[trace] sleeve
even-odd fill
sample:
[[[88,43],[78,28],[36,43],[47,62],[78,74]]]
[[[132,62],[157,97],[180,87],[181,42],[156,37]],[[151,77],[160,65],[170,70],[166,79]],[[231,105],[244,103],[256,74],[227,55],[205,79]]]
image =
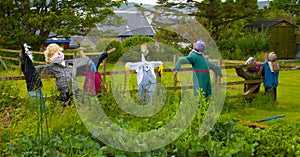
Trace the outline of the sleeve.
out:
[[[101,54],[90,59],[96,64],[96,68],[98,69],[100,65],[103,61],[105,59],[108,57],[108,53],[106,52],[105,52]]]
[[[160,61],[150,61],[152,62],[148,62],[154,67],[158,67],[162,65],[163,63]]]
[[[222,77],[222,73],[221,68],[214,63],[209,61],[208,60],[208,65],[210,70],[211,70],[216,74],[221,77]]]
[[[136,70],[137,69],[140,64],[141,66],[141,62],[131,63],[133,62],[127,62],[125,65],[125,67],[127,67],[131,70]]]
[[[191,63],[192,59],[190,56],[188,56],[178,59],[178,61],[177,61],[174,69],[177,70],[179,70],[180,69],[182,64],[191,64],[192,62]]]
[[[37,73],[47,75],[53,74],[51,69],[51,65],[49,64],[45,64],[47,65],[43,65],[35,66],[35,69]]]
[[[70,63],[72,63],[75,68],[80,68],[78,67],[86,66],[86,64],[88,64],[90,60],[90,58],[88,57],[79,57],[81,58],[77,58],[70,60],[66,60]]]

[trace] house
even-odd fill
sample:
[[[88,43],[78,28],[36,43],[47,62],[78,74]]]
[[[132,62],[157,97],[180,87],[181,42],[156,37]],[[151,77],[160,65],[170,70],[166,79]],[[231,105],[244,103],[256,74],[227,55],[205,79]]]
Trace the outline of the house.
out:
[[[120,26],[101,26],[99,23],[97,26],[98,29],[104,31],[112,31],[116,32],[116,34],[112,33],[112,37],[115,37],[119,39],[119,40],[123,40],[129,37],[136,35],[141,35],[150,37],[154,37],[155,32],[147,20],[139,11],[135,10],[120,10],[114,12],[119,16],[123,17],[123,18],[127,19],[127,23],[126,21],[125,24]]]
[[[277,55],[278,59],[295,59],[296,57],[297,50],[296,49],[297,41],[297,37],[296,32],[298,27],[294,24],[293,24],[286,20],[260,20],[262,21],[258,21],[250,23],[249,24],[245,26],[250,30],[256,29],[260,32],[266,32],[266,33],[269,37],[269,41],[268,45],[270,51],[274,51]]]
[[[46,47],[50,44],[55,43],[59,45],[61,47],[65,49],[69,49],[70,48],[70,44],[71,40],[61,39],[49,39],[45,41],[43,45],[43,47]]]

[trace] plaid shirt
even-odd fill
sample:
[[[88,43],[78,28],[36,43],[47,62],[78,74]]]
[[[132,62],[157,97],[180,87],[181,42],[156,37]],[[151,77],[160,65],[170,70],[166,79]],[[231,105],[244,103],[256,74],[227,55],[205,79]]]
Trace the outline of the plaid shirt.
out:
[[[90,58],[88,57],[84,57],[82,58],[78,58],[70,60],[65,60],[65,66],[64,66],[60,64],[54,63],[43,65],[37,66],[35,67],[37,72],[40,73],[47,75],[52,74],[56,79],[56,85],[57,89],[61,92],[67,92],[71,90],[70,85],[70,81],[72,81],[72,89],[77,90],[79,89],[78,84],[76,81],[76,74],[77,68],[81,66],[85,66],[90,60]]]

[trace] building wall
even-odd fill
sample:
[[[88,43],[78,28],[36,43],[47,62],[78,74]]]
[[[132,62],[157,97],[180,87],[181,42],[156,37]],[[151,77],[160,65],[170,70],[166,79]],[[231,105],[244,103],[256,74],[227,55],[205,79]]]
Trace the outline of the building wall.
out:
[[[279,59],[294,59],[296,56],[296,36],[295,32],[296,30],[295,26],[291,25],[287,23],[280,23],[280,24],[269,29],[268,32],[270,38],[269,39],[269,45],[270,51],[274,51],[277,55]]]

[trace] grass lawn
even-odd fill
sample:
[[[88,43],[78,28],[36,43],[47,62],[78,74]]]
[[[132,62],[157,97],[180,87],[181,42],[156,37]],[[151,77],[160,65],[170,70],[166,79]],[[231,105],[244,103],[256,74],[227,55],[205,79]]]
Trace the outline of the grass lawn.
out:
[[[277,100],[274,106],[263,106],[262,108],[248,107],[243,104],[239,104],[239,106],[229,112],[224,114],[234,114],[238,115],[239,120],[246,122],[254,122],[262,119],[279,115],[285,115],[285,118],[279,120],[295,122],[300,122],[300,96],[299,98],[300,92],[300,70],[293,70],[291,71],[280,71],[279,78],[279,84],[277,90]],[[266,124],[272,123],[274,121],[267,121]],[[233,73],[233,70],[228,70],[228,73]],[[262,84],[260,92],[264,91]],[[232,91],[228,91],[229,94]],[[238,92],[241,94],[243,92]]]

